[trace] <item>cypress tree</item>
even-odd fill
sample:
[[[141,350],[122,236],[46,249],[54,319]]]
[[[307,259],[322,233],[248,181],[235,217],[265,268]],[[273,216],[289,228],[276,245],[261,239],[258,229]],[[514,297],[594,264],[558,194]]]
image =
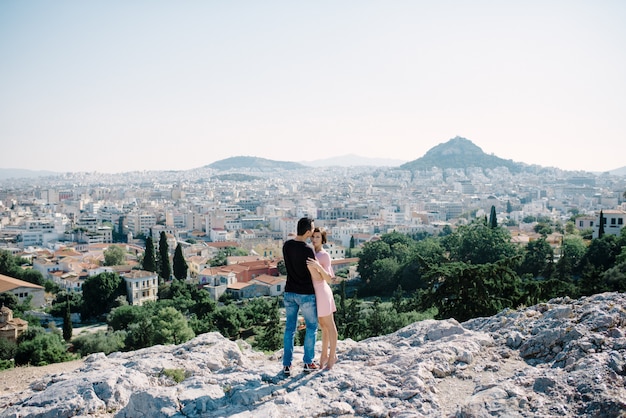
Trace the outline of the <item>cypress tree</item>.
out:
[[[144,270],[152,272],[157,272],[157,266],[154,246],[153,241],[151,235],[146,238],[145,251],[142,266]]]
[[[70,304],[69,295],[68,295],[66,303],[66,307],[64,316],[63,325],[63,329],[62,331],[64,340],[69,342],[71,340],[73,332],[73,328],[71,320]]]
[[[490,228],[497,228],[497,221],[496,210],[494,205],[492,205],[489,219],[489,224]]]
[[[604,218],[603,214],[603,210],[601,210],[600,213],[599,223],[598,238],[602,238],[605,232],[604,227],[605,218]]]
[[[172,274],[172,270],[169,258],[169,246],[167,242],[167,237],[165,232],[161,230],[160,234],[159,247],[159,259],[160,277],[165,280],[169,280]]]
[[[173,262],[173,272],[175,277],[180,280],[184,280],[187,278],[188,266],[183,254],[181,245],[182,244],[178,243],[174,253]]]

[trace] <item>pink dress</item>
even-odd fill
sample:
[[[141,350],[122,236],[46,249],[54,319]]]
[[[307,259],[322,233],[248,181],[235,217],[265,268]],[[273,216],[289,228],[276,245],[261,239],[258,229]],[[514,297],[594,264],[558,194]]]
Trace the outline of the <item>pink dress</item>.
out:
[[[314,279],[313,282],[316,298],[318,317],[324,317],[330,315],[336,311],[336,307],[332,291],[328,283],[324,280],[320,281]],[[330,256],[323,248],[320,252],[316,252],[316,258],[327,273],[332,277],[334,277],[334,272],[331,265],[331,260]]]

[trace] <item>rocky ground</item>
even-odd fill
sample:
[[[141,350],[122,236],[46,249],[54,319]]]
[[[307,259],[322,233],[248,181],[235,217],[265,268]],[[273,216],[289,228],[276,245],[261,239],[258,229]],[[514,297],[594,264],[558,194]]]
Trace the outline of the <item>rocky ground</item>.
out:
[[[560,299],[518,310],[507,310],[488,318],[479,318],[460,324],[454,320],[417,322],[389,335],[357,342],[346,340],[339,342],[339,362],[333,370],[304,374],[296,362],[296,374],[287,378],[281,375],[281,351],[270,356],[254,351],[244,341],[232,342],[215,333],[204,334],[178,346],[156,346],[130,353],[95,354],[81,361],[38,368],[26,368],[0,373],[0,417],[61,417],[82,416],[105,417],[290,417],[330,416],[351,417],[447,417],[469,418],[496,417],[626,417],[626,295],[617,293],[608,293],[578,300]],[[166,370],[184,371],[185,379],[178,383],[167,376]],[[301,360],[301,351],[296,350],[296,360]]]
[[[81,359],[63,363],[59,363],[38,367],[29,366],[12,368],[8,370],[0,371],[0,390],[2,393],[0,396],[0,410],[5,407],[7,402],[11,402],[11,399],[16,399],[18,394],[28,389],[34,383],[41,380],[46,376],[72,372],[84,365],[84,360]]]

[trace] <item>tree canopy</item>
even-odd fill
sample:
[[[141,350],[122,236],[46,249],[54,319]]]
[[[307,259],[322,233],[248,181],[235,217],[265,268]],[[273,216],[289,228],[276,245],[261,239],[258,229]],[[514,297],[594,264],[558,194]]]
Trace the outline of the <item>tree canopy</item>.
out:
[[[125,295],[126,291],[123,280],[116,273],[106,272],[87,278],[82,286],[83,302],[81,314],[86,318],[94,318],[107,313],[116,305],[116,300],[118,296]]]
[[[117,245],[112,245],[103,252],[105,260],[104,263],[105,266],[111,266],[120,265],[124,264],[126,255],[126,251],[121,247]]]

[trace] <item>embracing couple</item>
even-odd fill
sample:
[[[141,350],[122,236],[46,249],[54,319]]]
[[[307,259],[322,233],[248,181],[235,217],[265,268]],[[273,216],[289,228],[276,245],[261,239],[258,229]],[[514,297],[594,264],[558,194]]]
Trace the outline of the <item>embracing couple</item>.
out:
[[[283,371],[285,375],[291,375],[295,335],[300,310],[305,321],[306,331],[304,343],[304,372],[309,372],[324,368],[328,369],[332,368],[336,361],[337,330],[334,321],[333,314],[336,310],[334,299],[329,283],[334,276],[330,256],[322,247],[326,242],[326,232],[314,226],[314,221],[307,217],[299,219],[297,226],[297,235],[294,239],[286,241],[283,247],[283,254],[287,275],[284,297],[284,303],[286,314],[286,321],[284,337]],[[314,362],[316,338],[318,323],[322,330],[322,351],[319,363]],[[307,244],[307,239],[311,239],[313,247]]]

